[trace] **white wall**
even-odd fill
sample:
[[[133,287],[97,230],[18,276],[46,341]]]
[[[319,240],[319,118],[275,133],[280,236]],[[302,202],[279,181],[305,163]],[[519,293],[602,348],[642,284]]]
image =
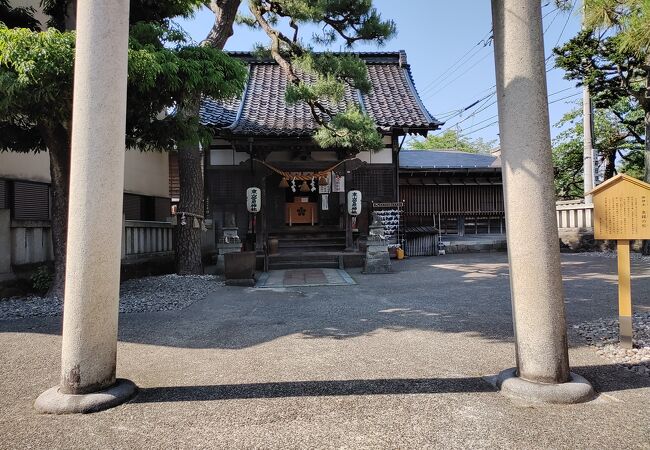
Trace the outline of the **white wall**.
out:
[[[135,150],[127,150],[125,158],[125,173],[124,190],[129,193],[162,197],[169,197],[169,160],[168,153],[164,152],[142,152]]]
[[[126,192],[137,194],[164,197],[169,197],[169,169],[168,154],[164,152],[140,152],[136,150],[128,150],[125,157],[125,177],[124,188]],[[29,153],[1,152],[0,157],[0,177],[5,178],[50,183],[49,165],[49,156],[47,152]]]
[[[12,0],[8,3],[10,3],[11,7],[34,7],[35,11],[34,17],[41,23],[41,27],[43,30],[47,29],[47,22],[50,17],[44,14],[40,5],[41,0]]]
[[[50,183],[49,160],[49,156],[47,152],[31,153],[0,152],[0,177],[4,178],[8,178]]]

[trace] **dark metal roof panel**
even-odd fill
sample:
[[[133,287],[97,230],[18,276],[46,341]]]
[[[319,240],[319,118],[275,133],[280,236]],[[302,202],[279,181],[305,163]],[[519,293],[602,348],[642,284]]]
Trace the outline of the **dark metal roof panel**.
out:
[[[501,168],[500,158],[491,155],[470,153],[450,150],[403,150],[399,154],[400,169],[470,169]]]

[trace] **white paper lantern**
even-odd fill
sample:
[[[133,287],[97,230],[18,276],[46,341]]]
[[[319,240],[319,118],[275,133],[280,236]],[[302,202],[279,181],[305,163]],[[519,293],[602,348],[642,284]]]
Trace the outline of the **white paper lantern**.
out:
[[[360,191],[356,190],[352,190],[348,192],[348,197],[347,201],[348,207],[348,213],[353,216],[357,216],[361,213],[362,207],[362,195]]]
[[[250,213],[258,213],[261,209],[261,190],[256,187],[251,187],[246,190],[247,204],[247,208]]]

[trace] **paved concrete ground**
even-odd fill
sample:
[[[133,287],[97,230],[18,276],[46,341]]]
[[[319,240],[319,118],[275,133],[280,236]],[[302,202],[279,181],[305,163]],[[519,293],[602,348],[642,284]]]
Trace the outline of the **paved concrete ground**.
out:
[[[118,375],[135,381],[142,389],[135,400],[112,410],[85,416],[38,416],[31,405],[38,394],[58,382],[61,318],[28,319],[0,323],[0,447],[5,448],[305,448],[428,447],[451,448],[650,448],[650,379],[614,367],[571,334],[571,362],[575,371],[590,379],[602,394],[595,402],[563,407],[539,406],[513,402],[496,393],[482,378],[514,364],[506,258],[504,254],[477,254],[413,259],[393,264],[399,272],[387,275],[365,275],[350,270],[358,285],[260,290],[236,287],[218,287],[212,296],[181,311],[121,315]],[[616,314],[615,259],[570,255],[563,258],[569,322],[573,323]],[[633,288],[637,309],[650,309],[650,267],[635,262]]]

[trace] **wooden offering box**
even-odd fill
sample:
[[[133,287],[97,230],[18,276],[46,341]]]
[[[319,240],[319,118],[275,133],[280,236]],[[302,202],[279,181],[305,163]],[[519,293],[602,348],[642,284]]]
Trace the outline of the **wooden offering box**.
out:
[[[318,222],[318,205],[314,202],[309,202],[308,197],[295,197],[293,203],[286,203],[286,221],[289,226],[296,224],[309,224],[313,225]]]

